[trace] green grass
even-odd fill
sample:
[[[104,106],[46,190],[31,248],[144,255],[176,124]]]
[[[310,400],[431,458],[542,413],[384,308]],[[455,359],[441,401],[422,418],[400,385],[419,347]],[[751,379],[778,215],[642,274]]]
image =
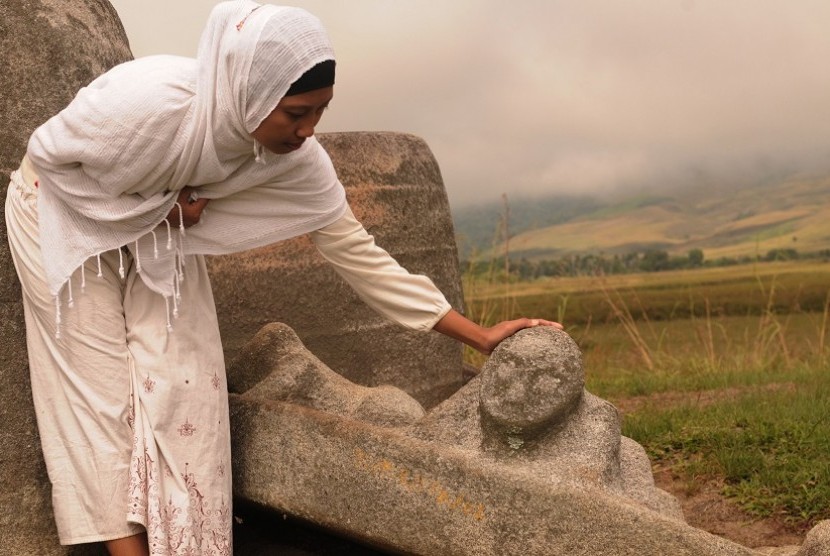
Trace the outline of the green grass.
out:
[[[802,382],[790,389],[751,390],[733,399],[702,406],[691,402],[673,407],[635,412],[625,419],[622,433],[642,443],[653,460],[672,464],[675,472],[691,480],[702,477],[721,478],[725,484],[724,494],[734,499],[744,510],[758,517],[778,516],[794,525],[806,528],[830,516],[830,422],[830,379],[826,367],[802,374]]]
[[[782,518],[796,527],[807,527],[830,516],[830,372],[830,358],[826,355],[830,322],[828,306],[829,264],[788,262],[692,271],[604,277],[573,278],[510,284],[466,279],[467,304],[474,319],[486,324],[520,316],[545,317],[563,322],[582,350],[588,390],[621,406],[637,401],[635,410],[626,412],[622,431],[642,444],[655,462],[669,466],[690,485],[702,477],[723,483],[723,492],[753,516]],[[483,358],[471,356],[468,361],[480,366]]]
[[[652,360],[652,369],[646,365],[641,352],[631,339],[631,334],[619,324],[613,322],[589,327],[577,326],[568,329],[582,349],[589,389],[601,396],[611,399],[673,391],[687,392],[802,381],[817,368],[823,368],[827,360],[824,353],[823,314],[801,313],[777,317],[712,317],[708,319],[681,319],[653,322],[636,322],[638,333]]]

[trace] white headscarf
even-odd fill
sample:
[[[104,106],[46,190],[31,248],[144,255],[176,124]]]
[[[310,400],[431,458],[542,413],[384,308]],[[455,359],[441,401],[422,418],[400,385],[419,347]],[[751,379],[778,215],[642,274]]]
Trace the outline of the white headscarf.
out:
[[[197,59],[155,55],[118,65],[81,90],[68,107],[35,131],[28,145],[28,155],[39,175],[39,220],[44,266],[51,291],[55,296],[89,256],[128,245],[140,264],[140,275],[148,286],[165,296],[173,295],[178,277],[177,259],[186,254],[222,254],[257,247],[318,229],[338,219],[346,209],[345,194],[326,153],[313,137],[298,150],[282,156],[265,151],[257,162],[252,132],[270,114],[293,82],[318,62],[334,59],[334,52],[319,21],[304,10],[238,0],[219,4],[213,9],[201,39]],[[168,251],[164,218],[174,208],[178,191],[187,186],[198,187],[199,196],[211,199],[203,219]]]

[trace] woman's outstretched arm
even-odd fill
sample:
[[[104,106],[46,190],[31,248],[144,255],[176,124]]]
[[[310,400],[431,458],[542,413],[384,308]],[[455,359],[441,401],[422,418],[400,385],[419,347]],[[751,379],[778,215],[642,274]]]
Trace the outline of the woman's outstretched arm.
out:
[[[483,327],[473,322],[454,310],[450,310],[443,318],[436,323],[433,329],[439,332],[462,342],[485,354],[490,354],[501,341],[522,329],[537,326],[552,326],[559,329],[564,328],[561,324],[556,322],[540,319],[523,318],[501,322],[491,327]]]
[[[426,331],[432,329],[458,340],[486,354],[490,353],[503,340],[521,329],[536,326],[552,326],[562,329],[561,324],[541,319],[524,318],[502,322],[490,327],[479,326],[451,308],[444,296],[426,276],[411,274],[400,266],[388,253],[375,244],[374,239],[347,208],[346,213],[335,222],[311,234],[312,239],[322,255],[352,287],[364,301],[374,309],[388,318],[410,328]]]

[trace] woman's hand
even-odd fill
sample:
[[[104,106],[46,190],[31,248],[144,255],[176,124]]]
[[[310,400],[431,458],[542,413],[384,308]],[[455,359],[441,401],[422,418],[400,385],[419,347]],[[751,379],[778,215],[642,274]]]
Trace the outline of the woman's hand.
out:
[[[174,226],[179,226],[180,222],[180,214],[186,228],[195,225],[200,221],[202,213],[210,199],[198,198],[197,189],[189,186],[183,188],[179,193],[177,200],[180,206],[174,206],[168,215],[167,220]],[[181,206],[181,211],[178,207]]]
[[[558,329],[563,329],[563,325],[557,322],[541,319],[521,318],[516,320],[504,321],[499,323],[491,327],[484,329],[485,333],[485,340],[483,348],[476,348],[483,353],[490,354],[501,341],[510,336],[523,329],[539,326],[551,326]]]
[[[563,326],[559,323],[542,319],[523,318],[501,322],[489,328],[482,327],[474,323],[454,310],[450,310],[433,328],[435,330],[462,342],[485,354],[490,354],[501,341],[523,329],[538,326],[551,326],[562,330]]]

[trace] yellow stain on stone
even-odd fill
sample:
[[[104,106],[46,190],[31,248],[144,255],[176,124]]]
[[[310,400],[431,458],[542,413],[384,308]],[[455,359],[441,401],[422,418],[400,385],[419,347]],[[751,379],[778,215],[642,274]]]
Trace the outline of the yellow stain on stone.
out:
[[[410,471],[407,469],[401,469],[398,475],[398,482],[404,489],[409,490],[410,488],[409,481]]]
[[[464,497],[460,495],[459,495],[450,503],[449,507],[454,510],[458,509],[463,507]]]
[[[485,517],[486,508],[484,504],[471,501],[462,493],[454,492],[432,478],[426,477],[419,471],[414,471],[401,464],[396,463],[384,458],[378,458],[357,447],[354,451],[354,462],[358,468],[371,473],[378,477],[392,479],[405,491],[414,494],[426,494],[439,507],[443,507],[450,511],[457,512],[479,521]]]

